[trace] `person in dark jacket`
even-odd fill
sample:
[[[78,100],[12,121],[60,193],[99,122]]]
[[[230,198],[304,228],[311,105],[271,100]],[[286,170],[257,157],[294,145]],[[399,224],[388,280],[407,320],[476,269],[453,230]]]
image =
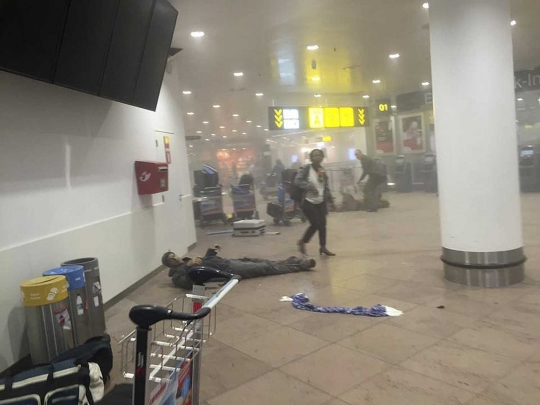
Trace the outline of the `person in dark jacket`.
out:
[[[295,179],[295,184],[303,190],[301,205],[302,210],[310,223],[302,238],[298,242],[298,248],[301,254],[306,254],[306,245],[317,231],[319,235],[319,242],[320,246],[319,255],[335,256],[335,254],[329,251],[326,246],[327,240],[327,224],[326,217],[328,213],[328,204],[333,205],[333,199],[328,186],[328,178],[321,164],[324,157],[323,151],[319,149],[314,149],[310,154],[310,159],[312,163],[299,169]]]
[[[186,258],[181,258],[172,252],[166,252],[162,257],[162,264],[170,268],[168,275],[172,278],[173,284],[177,287],[188,290],[192,289],[193,283],[187,275],[190,268],[194,266],[202,266],[209,267],[228,272],[240,276],[244,279],[307,271],[315,267],[316,263],[314,259],[306,260],[294,256],[282,261],[273,261],[255,258],[225,259],[218,256],[219,245],[215,245],[214,248],[208,249],[204,257]]]
[[[378,165],[376,161],[363,154],[361,150],[357,149],[355,153],[356,158],[361,161],[363,173],[358,182],[358,186],[368,175],[369,177],[364,187],[364,201],[367,207],[367,212],[377,212],[379,207],[379,201],[380,197],[379,188],[383,181],[383,176],[379,175]]]
[[[275,165],[272,170],[271,175],[275,175],[276,176],[276,180],[278,185],[282,183],[282,173],[285,169],[285,167],[281,160],[279,159],[277,159]]]

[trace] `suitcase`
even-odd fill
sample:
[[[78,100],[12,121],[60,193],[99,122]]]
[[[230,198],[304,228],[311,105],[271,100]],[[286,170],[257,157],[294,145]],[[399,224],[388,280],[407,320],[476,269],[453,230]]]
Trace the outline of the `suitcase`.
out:
[[[266,226],[264,220],[240,220],[242,221],[237,221],[233,223],[233,236],[259,236],[264,235]]]
[[[282,218],[283,214],[283,206],[280,204],[273,202],[269,202],[267,205],[267,214],[273,218]]]

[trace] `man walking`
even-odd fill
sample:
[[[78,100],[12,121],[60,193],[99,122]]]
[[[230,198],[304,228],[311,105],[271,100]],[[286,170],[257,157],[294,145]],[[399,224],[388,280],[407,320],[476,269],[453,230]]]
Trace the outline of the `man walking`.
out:
[[[364,180],[366,176],[369,176],[368,180],[365,185],[363,190],[364,196],[364,201],[367,207],[367,212],[377,212],[379,207],[379,201],[380,197],[379,186],[384,181],[383,177],[379,172],[379,164],[374,160],[363,154],[361,150],[357,149],[355,153],[356,158],[361,161],[363,173],[358,182],[358,186]]]

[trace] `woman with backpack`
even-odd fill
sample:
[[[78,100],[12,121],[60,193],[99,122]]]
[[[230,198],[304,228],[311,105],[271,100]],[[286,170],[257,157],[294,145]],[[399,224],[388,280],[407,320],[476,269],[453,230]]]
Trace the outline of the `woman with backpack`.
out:
[[[328,250],[326,246],[326,218],[328,211],[327,207],[329,203],[333,205],[333,200],[328,185],[328,178],[324,169],[321,164],[324,158],[323,150],[315,149],[310,154],[311,164],[298,169],[294,184],[302,190],[300,205],[310,224],[303,236],[298,242],[299,253],[306,254],[306,245],[317,231],[319,234],[319,240],[320,246],[319,255],[335,256],[335,254]]]

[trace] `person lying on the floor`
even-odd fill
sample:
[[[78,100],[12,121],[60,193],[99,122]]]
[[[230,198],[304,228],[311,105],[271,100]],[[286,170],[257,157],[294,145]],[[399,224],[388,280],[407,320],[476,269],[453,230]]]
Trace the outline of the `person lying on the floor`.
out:
[[[204,257],[186,258],[181,258],[172,252],[166,252],[162,257],[162,264],[170,268],[169,274],[175,286],[181,288],[188,290],[192,289],[193,283],[187,276],[189,268],[195,266],[205,266],[232,273],[240,276],[244,279],[307,271],[315,267],[316,263],[314,259],[307,260],[292,256],[286,260],[280,261],[273,261],[264,259],[252,258],[230,259],[225,259],[218,256],[220,245],[215,245],[215,247],[208,249]]]

